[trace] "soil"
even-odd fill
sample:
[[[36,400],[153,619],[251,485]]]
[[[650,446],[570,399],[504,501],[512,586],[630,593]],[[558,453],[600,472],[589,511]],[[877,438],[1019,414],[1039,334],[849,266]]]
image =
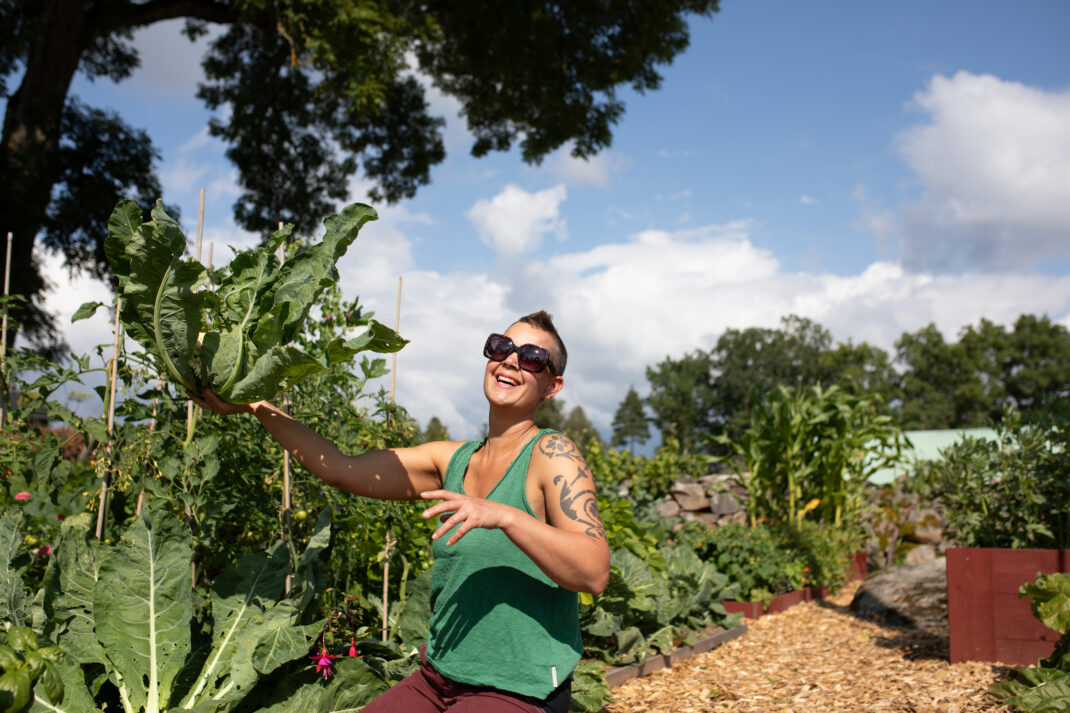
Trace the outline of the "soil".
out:
[[[883,625],[857,618],[847,607],[859,585],[855,584],[826,599],[799,604],[781,613],[746,621],[748,633],[717,648],[645,677],[633,679],[612,690],[615,702],[604,709],[609,713],[654,713],[743,712],[814,713],[868,711],[884,713],[1010,713],[1011,709],[998,704],[987,688],[1005,675],[1008,666],[977,662],[949,664],[947,633]]]

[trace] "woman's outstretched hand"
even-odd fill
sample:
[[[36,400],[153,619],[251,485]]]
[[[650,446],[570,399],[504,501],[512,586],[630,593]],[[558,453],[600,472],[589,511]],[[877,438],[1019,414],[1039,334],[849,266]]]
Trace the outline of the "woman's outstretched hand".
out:
[[[514,509],[506,505],[445,490],[434,490],[420,493],[422,498],[428,500],[441,500],[444,501],[427,509],[421,514],[426,520],[441,515],[442,523],[431,536],[436,540],[450,531],[454,526],[459,525],[456,531],[445,544],[453,545],[474,528],[501,529],[511,516]]]
[[[222,415],[230,415],[240,413],[252,413],[253,409],[251,404],[235,404],[225,401],[217,396],[212,390],[207,387],[202,387],[202,396],[198,396],[187,390],[188,397],[195,403],[204,409],[209,410]]]

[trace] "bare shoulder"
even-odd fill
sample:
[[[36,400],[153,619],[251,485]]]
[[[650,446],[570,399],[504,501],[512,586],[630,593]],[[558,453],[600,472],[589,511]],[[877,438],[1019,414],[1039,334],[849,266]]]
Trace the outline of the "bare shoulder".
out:
[[[439,472],[444,474],[452,457],[465,442],[459,441],[431,441],[415,447],[411,450],[433,463],[435,467]]]

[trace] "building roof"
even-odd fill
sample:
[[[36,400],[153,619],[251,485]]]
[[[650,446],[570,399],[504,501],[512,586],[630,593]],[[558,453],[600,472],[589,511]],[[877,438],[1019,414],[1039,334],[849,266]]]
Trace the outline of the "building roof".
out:
[[[914,462],[925,460],[935,460],[940,458],[940,451],[954,444],[965,436],[994,441],[998,440],[997,432],[990,428],[964,428],[960,429],[905,431],[905,433],[913,447],[904,450],[904,459],[907,465],[894,468],[887,468],[877,471],[869,478],[869,482],[880,485],[892,482],[896,476],[908,472]]]

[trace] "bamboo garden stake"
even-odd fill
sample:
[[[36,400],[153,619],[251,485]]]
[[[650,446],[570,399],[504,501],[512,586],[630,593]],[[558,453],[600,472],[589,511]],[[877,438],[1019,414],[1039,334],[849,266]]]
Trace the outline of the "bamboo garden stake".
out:
[[[383,623],[382,640],[386,641],[388,637],[388,593],[390,550],[395,541],[392,535],[392,527],[388,522],[384,545],[384,575],[382,601],[383,605],[382,614]],[[400,316],[402,281],[402,277],[399,275],[396,308],[395,332],[399,332],[400,326]],[[393,365],[391,375],[391,402],[395,403],[395,394],[397,359],[397,351],[393,355]]]
[[[288,595],[291,588],[293,579],[293,569],[292,564],[295,558],[291,535],[292,515],[291,490],[291,464],[289,451],[283,448],[283,486],[282,521],[283,537],[291,553],[291,570],[287,575],[285,582],[285,591]],[[288,396],[284,393],[282,403],[283,412],[289,415],[290,407]],[[286,257],[285,248],[285,242],[279,248],[279,256],[280,264],[285,262]],[[281,220],[278,225],[279,230],[283,229],[284,225]]]
[[[8,314],[7,298],[9,293],[11,250],[13,237],[12,233],[8,231],[7,236],[4,282],[4,301],[2,309],[2,323],[0,337],[0,371],[4,376],[4,381],[6,385],[6,357]],[[6,386],[0,408],[0,427],[6,423],[8,405],[7,400]]]
[[[105,468],[101,485],[97,522],[95,534],[98,540],[103,540],[103,531],[107,505],[108,489],[110,482],[111,465],[110,460],[114,427],[115,399],[118,359],[121,327],[119,317],[122,305],[120,297],[116,297],[115,310],[115,320],[113,336],[113,355],[110,368],[110,376],[107,421],[107,431],[108,441],[105,448],[104,464]]]

